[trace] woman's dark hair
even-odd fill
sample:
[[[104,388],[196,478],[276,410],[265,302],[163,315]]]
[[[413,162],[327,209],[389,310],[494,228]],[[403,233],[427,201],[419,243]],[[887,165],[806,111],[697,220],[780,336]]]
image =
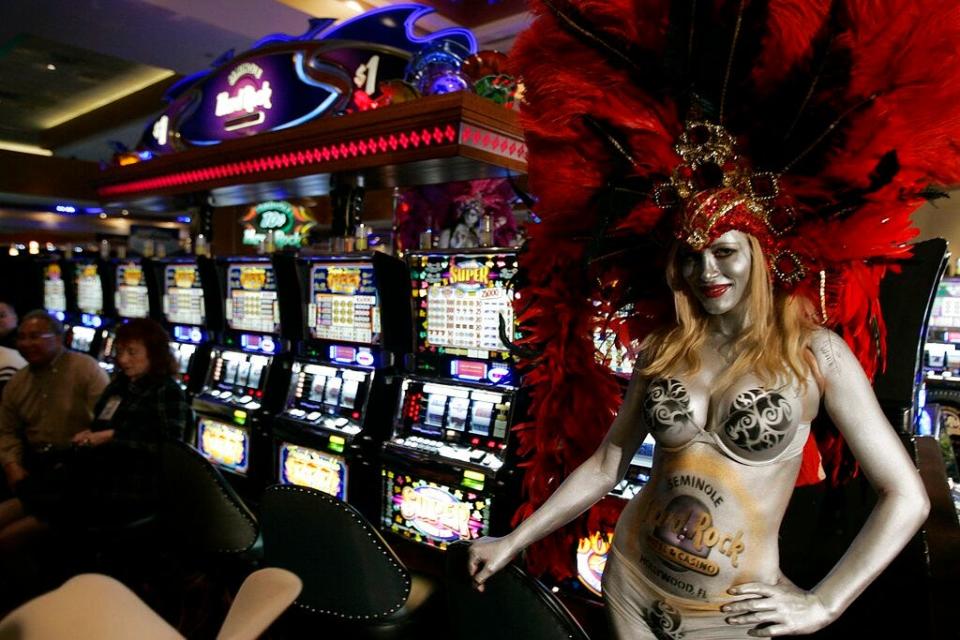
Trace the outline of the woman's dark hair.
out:
[[[174,375],[178,370],[177,364],[170,350],[169,343],[169,336],[160,324],[153,320],[144,318],[130,320],[118,326],[115,337],[117,349],[122,344],[137,341],[142,342],[145,347],[150,364],[149,373],[156,376]]]

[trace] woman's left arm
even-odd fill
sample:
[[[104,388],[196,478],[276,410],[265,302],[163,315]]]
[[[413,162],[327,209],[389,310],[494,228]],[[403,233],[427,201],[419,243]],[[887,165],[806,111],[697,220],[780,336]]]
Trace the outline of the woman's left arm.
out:
[[[755,583],[740,585],[734,591],[738,594],[753,594],[759,598],[728,606],[730,611],[757,611],[736,619],[737,624],[775,622],[772,626],[750,631],[752,635],[763,637],[813,632],[837,619],[842,613],[891,562],[909,541],[924,521],[929,511],[929,501],[917,470],[882,411],[859,362],[843,340],[833,332],[822,330],[814,336],[812,347],[824,379],[824,401],[829,416],[840,431],[878,497],[877,503],[847,551],[823,580],[807,593],[787,582],[774,586]],[[777,620],[754,605],[764,600],[771,604],[775,598],[781,616]]]

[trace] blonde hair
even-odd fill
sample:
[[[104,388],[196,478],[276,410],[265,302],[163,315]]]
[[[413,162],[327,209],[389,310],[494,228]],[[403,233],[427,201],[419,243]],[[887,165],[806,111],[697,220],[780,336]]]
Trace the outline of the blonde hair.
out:
[[[804,298],[774,291],[761,245],[753,236],[747,235],[751,252],[751,271],[746,296],[748,324],[732,344],[733,362],[721,375],[715,384],[714,393],[721,392],[747,372],[757,375],[764,384],[771,385],[778,381],[795,379],[804,390],[809,375],[818,373],[811,365],[809,353],[809,337],[816,325],[813,307]],[[667,270],[667,278],[674,295],[677,323],[653,333],[645,342],[643,358],[647,363],[639,373],[647,377],[657,377],[673,374],[697,374],[701,364],[699,354],[707,338],[709,316],[681,276],[678,262],[681,255],[676,244],[671,250]]]

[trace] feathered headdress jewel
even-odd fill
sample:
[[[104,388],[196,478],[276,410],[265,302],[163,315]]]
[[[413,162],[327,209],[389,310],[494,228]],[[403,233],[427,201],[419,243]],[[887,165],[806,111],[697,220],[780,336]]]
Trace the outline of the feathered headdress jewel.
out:
[[[910,253],[911,213],[924,199],[940,194],[930,186],[955,184],[960,176],[960,3],[945,0],[531,0],[536,22],[518,38],[510,59],[525,88],[522,116],[528,143],[529,187],[540,199],[521,264],[526,281],[517,314],[526,331],[523,342],[532,401],[530,421],[518,427],[521,454],[526,456],[525,503],[516,517],[522,519],[545,500],[564,476],[596,449],[621,399],[616,379],[593,357],[593,334],[599,328],[614,329],[628,346],[671,319],[674,307],[663,275],[668,244],[675,238],[698,250],[730,228],[749,232],[763,245],[775,286],[810,300],[822,324],[840,332],[871,377],[883,363],[885,331],[878,301],[880,279]],[[569,576],[570,550],[587,525],[582,522],[545,541],[530,556],[534,569]],[[822,478],[816,447],[808,441],[799,484]],[[838,438],[828,433],[817,436],[826,467],[841,449]],[[601,507],[589,519],[611,522],[615,506]],[[842,465],[834,464],[829,477],[839,479]]]

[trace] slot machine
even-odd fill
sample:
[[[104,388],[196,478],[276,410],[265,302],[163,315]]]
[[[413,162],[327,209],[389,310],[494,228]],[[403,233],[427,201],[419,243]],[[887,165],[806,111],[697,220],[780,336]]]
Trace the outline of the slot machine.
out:
[[[520,477],[515,458],[516,445],[511,430],[515,417],[523,414],[513,356],[501,337],[501,326],[510,343],[518,337],[512,303],[515,296],[510,282],[517,270],[517,252],[504,249],[416,252],[409,257],[414,315],[414,374],[403,377],[390,438],[383,444],[381,528],[426,546],[443,550],[451,542],[505,533],[518,503]]]
[[[38,257],[33,263],[39,270],[39,277],[42,283],[42,307],[49,314],[64,324],[67,330],[72,323],[74,319],[69,315],[69,310],[75,307],[75,290],[72,285],[73,273],[73,264],[54,254]]]
[[[106,305],[112,292],[107,292],[106,280],[104,276],[105,264],[97,258],[85,256],[76,256],[73,261],[73,271],[74,289],[76,293],[75,309],[72,315],[73,321],[67,333],[67,345],[70,349],[84,353],[96,358],[100,352],[101,344],[100,330],[108,323],[106,315],[107,309]]]
[[[109,309],[113,317],[100,331],[99,347],[96,356],[102,368],[112,374],[115,367],[115,338],[117,326],[131,319],[150,317],[152,307],[147,275],[147,261],[140,257],[115,261],[104,268],[103,276],[113,284],[108,288],[110,295],[104,306]]]
[[[571,551],[576,557],[576,578],[564,582],[561,587],[565,593],[599,602],[601,597],[601,582],[616,523],[615,519],[608,522],[597,518],[600,523],[598,528],[579,540],[576,549]],[[633,456],[624,477],[603,499],[598,508],[606,512],[619,514],[629,501],[640,492],[649,479],[653,461],[655,442],[649,433]],[[593,336],[596,358],[616,375],[624,393],[634,369],[634,361],[630,351],[616,339],[612,331],[597,327]]]
[[[274,424],[275,456],[278,483],[311,486],[353,504],[374,521],[379,507],[379,449],[390,428],[398,380],[397,369],[411,348],[409,277],[405,263],[379,251],[339,255],[297,257],[295,269],[303,296],[304,334],[299,336],[285,403]]]
[[[160,309],[160,319],[170,335],[170,347],[178,366],[176,378],[189,397],[198,392],[205,381],[204,377],[208,368],[214,335],[211,326],[222,326],[222,298],[215,279],[216,270],[213,264],[201,270],[201,263],[210,263],[210,259],[202,256],[186,256],[156,259],[149,263],[150,281],[154,283],[154,290],[159,300],[154,307]],[[202,277],[201,271],[209,273],[207,280]]]
[[[273,414],[278,412],[285,396],[290,372],[289,349],[281,328],[281,305],[276,271],[269,257],[217,258],[213,274],[201,273],[201,278],[219,281],[224,299],[224,326],[218,342],[213,345],[203,386],[191,402],[197,417],[195,444],[202,454],[228,473],[239,490],[251,498],[272,476],[270,423]],[[295,299],[296,291],[289,291],[283,296],[285,300]]]

